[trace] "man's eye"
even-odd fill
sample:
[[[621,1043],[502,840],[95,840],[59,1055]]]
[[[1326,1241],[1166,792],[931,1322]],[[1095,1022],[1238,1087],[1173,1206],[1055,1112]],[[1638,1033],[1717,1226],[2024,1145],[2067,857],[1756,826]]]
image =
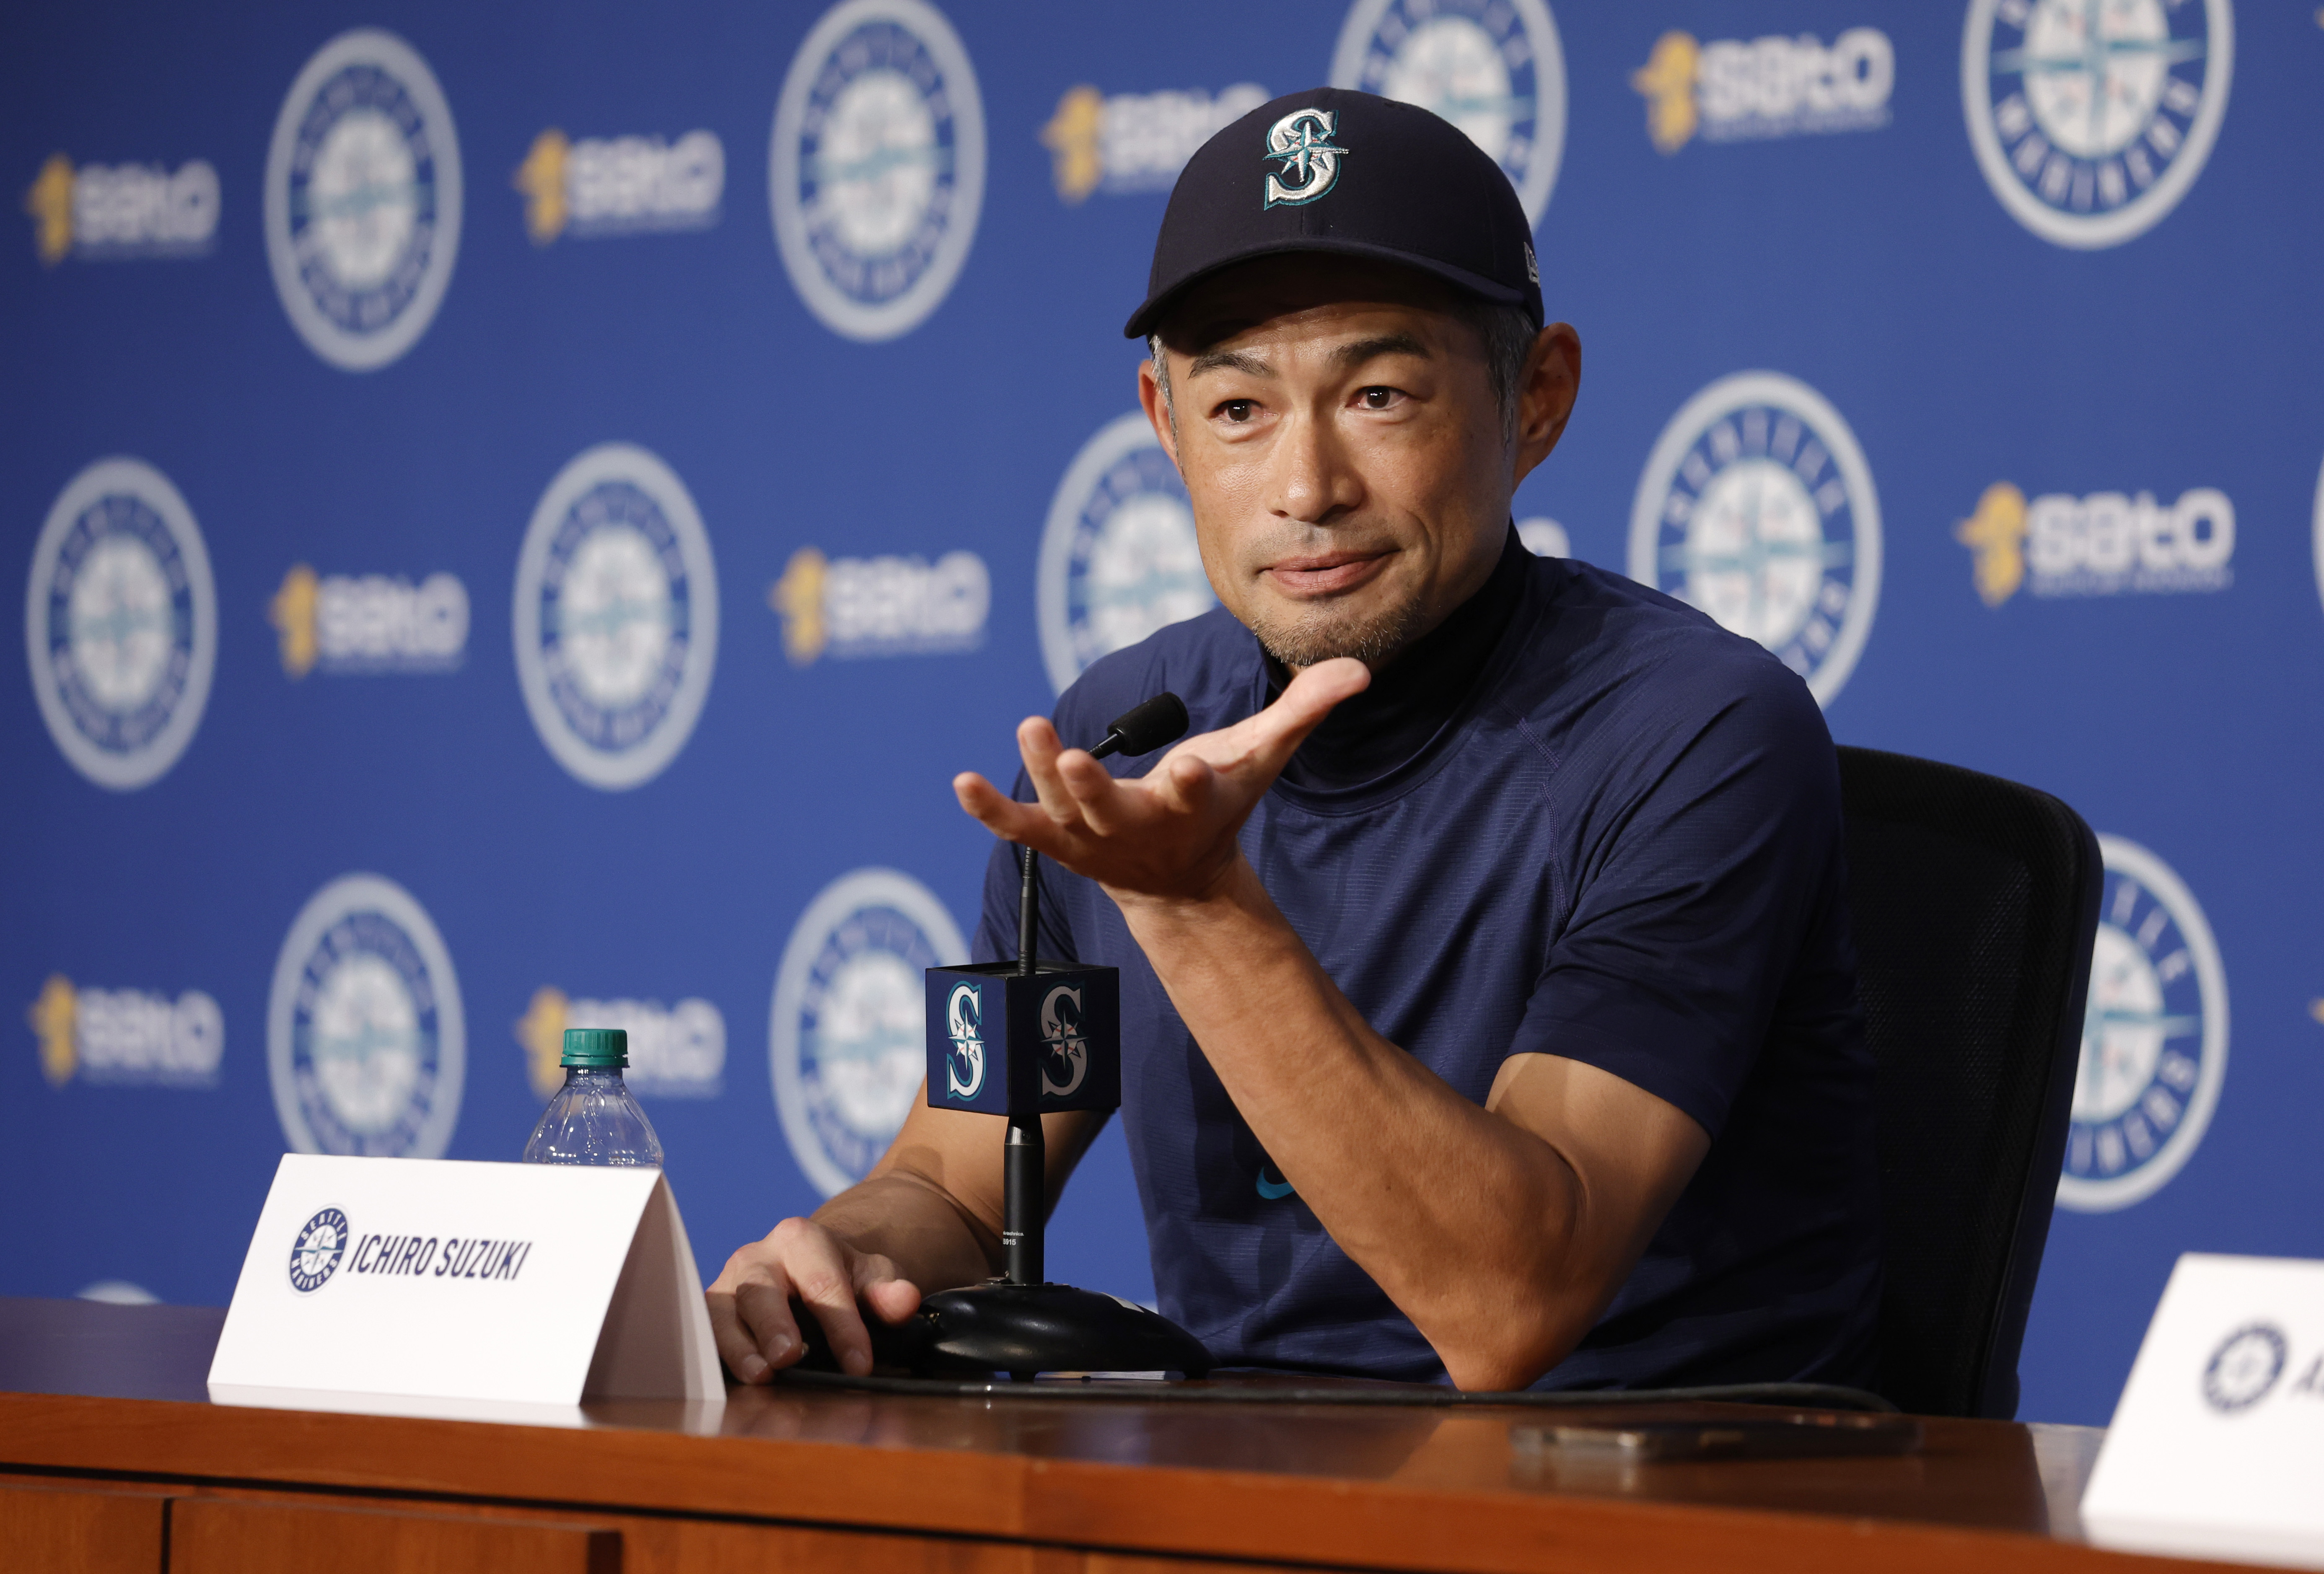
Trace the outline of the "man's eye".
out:
[[[1359,395],[1364,409],[1374,410],[1383,410],[1392,407],[1397,396],[1397,391],[1389,387],[1374,386],[1363,389]]]
[[[1255,401],[1245,400],[1233,400],[1222,402],[1219,410],[1230,422],[1240,424],[1246,423],[1252,419],[1256,409]]]

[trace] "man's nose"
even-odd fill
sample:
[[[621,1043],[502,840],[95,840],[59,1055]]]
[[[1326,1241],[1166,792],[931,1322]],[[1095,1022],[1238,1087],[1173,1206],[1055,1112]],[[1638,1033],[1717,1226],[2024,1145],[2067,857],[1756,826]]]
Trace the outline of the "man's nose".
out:
[[[1361,504],[1363,487],[1328,411],[1295,411],[1275,446],[1271,512],[1305,524],[1328,525]]]

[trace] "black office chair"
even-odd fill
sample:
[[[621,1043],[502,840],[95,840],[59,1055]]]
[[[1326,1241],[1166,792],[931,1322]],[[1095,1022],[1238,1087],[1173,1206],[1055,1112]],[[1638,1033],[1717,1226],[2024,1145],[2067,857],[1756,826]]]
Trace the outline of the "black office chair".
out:
[[[1993,777],[1899,754],[1840,748],[1853,925],[1868,1042],[1876,1062],[1876,1115],[1885,1242],[1879,1391],[1910,1413],[2010,1418],[2016,1412],[2019,1349],[2049,1226],[2069,1120],[2103,874],[2096,837],[2074,810],[2050,795]]]

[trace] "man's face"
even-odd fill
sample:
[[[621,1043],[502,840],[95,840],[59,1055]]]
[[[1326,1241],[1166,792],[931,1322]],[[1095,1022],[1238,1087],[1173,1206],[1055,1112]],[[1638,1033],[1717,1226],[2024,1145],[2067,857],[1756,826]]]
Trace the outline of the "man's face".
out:
[[[1280,661],[1297,668],[1342,655],[1379,666],[1481,586],[1501,549],[1526,431],[1509,444],[1479,334],[1453,312],[1443,287],[1411,271],[1311,253],[1256,260],[1202,285],[1174,310],[1162,333],[1172,387],[1167,411],[1148,367],[1140,379],[1148,410],[1187,484],[1206,573],[1219,598]]]

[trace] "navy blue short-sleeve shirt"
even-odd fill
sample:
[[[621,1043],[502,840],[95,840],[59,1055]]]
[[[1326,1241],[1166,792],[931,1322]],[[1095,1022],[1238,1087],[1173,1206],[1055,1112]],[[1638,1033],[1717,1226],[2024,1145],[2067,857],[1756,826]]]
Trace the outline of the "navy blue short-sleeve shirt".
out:
[[[1712,1138],[1708,1155],[1600,1321],[1542,1386],[1629,1386],[1758,1380],[1868,1381],[1878,1295],[1877,1184],[1871,1136],[1871,1068],[1854,995],[1836,758],[1820,711],[1800,679],[1760,648],[1666,596],[1589,566],[1510,550],[1494,576],[1506,621],[1410,750],[1352,781],[1286,771],[1249,819],[1240,842],[1270,896],[1332,979],[1379,1032],[1480,1105],[1508,1055],[1544,1052],[1602,1068],[1680,1109]],[[1102,889],[1044,861],[1043,953],[1122,970],[1123,1116],[1161,1306],[1226,1364],[1309,1368],[1412,1380],[1443,1380],[1443,1366],[1413,1324],[1335,1243],[1267,1158]],[[1217,609],[1099,661],[1060,700],[1056,721],[1068,743],[1093,744],[1110,719],[1163,689],[1185,698],[1195,733],[1236,723],[1268,703],[1270,666],[1250,631]],[[1001,846],[988,873],[977,957],[1013,955],[1018,877],[1011,847]],[[1158,757],[1108,762],[1119,776],[1141,775]]]

